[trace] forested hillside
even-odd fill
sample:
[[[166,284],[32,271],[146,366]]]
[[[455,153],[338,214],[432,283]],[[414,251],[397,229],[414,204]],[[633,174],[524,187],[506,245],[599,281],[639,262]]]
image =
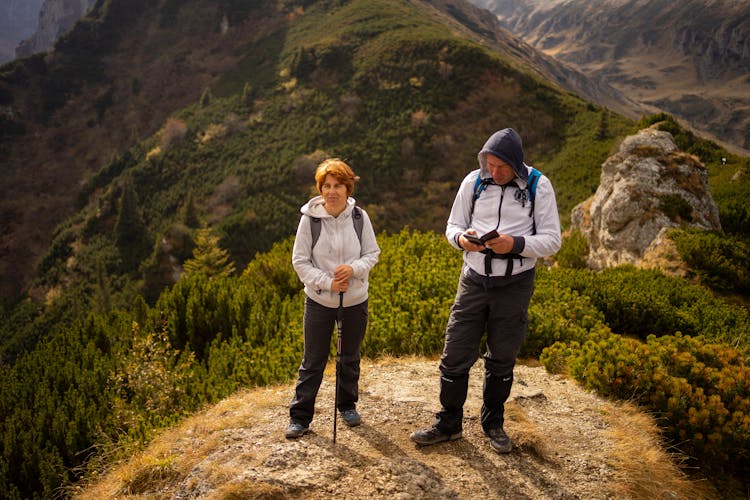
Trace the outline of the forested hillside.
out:
[[[393,0],[254,1],[165,0],[158,2],[98,2],[93,14],[61,41],[54,56],[34,56],[0,68],[0,99],[13,113],[3,114],[0,153],[8,153],[2,194],[4,243],[4,274],[29,259],[17,250],[17,218],[32,218],[50,210],[66,213],[38,262],[29,294],[2,303],[0,405],[3,459],[0,465],[0,497],[47,498],[101,464],[126,456],[162,428],[242,387],[290,379],[300,359],[302,309],[301,286],[290,264],[291,238],[312,186],[314,166],[328,155],[344,158],[362,178],[354,195],[371,216],[384,252],[372,276],[371,319],[363,355],[435,354],[442,347],[442,332],[455,289],[460,257],[440,236],[458,183],[476,164],[476,153],[490,133],[511,125],[524,137],[526,160],[552,178],[564,226],[574,205],[595,192],[602,163],[625,134],[656,123],[674,134],[681,149],[698,155],[707,167],[725,233],[677,232],[674,238],[691,269],[690,281],[628,268],[593,274],[579,267],[586,244],[570,235],[553,269],[541,269],[525,356],[542,358],[550,370],[567,371],[603,395],[634,399],[662,417],[668,437],[695,458],[701,473],[727,469],[727,488],[734,492],[748,468],[748,314],[746,309],[748,288],[748,159],[736,157],[678,127],[668,116],[649,117],[637,124],[553,86],[512,54],[500,52],[459,30],[425,3]],[[13,189],[39,173],[52,193],[75,193],[75,211],[53,195],[38,203],[33,192]],[[200,66],[199,78],[179,78]]]

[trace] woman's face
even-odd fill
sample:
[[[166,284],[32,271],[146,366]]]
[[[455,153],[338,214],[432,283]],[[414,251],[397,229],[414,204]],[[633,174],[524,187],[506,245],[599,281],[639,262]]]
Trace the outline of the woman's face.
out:
[[[346,206],[347,198],[348,198],[346,185],[340,182],[337,178],[330,174],[328,174],[321,186],[321,194],[324,200],[326,210],[331,214],[336,216],[342,212]]]

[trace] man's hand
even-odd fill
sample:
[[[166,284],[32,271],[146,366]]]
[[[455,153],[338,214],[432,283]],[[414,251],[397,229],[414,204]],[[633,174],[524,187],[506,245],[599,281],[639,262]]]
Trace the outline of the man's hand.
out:
[[[498,254],[504,254],[509,253],[512,251],[514,243],[514,239],[511,235],[505,234],[501,234],[497,237],[489,240],[485,242],[485,247],[490,249],[494,252]]]
[[[477,236],[475,229],[469,229],[464,233],[462,233],[459,237],[458,241],[460,245],[464,250],[469,251],[479,252],[484,250],[485,246],[474,242],[468,239],[465,235],[470,235]]]

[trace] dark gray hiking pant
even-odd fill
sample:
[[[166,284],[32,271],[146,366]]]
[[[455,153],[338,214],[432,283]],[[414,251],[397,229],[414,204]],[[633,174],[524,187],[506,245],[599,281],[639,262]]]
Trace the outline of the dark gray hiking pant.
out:
[[[508,397],[512,386],[515,361],[525,337],[528,323],[528,307],[534,288],[535,269],[509,277],[484,277],[465,267],[459,281],[457,293],[447,325],[445,344],[440,363],[441,381],[440,401],[443,409],[436,415],[438,428],[443,432],[453,434],[462,430],[463,406],[467,396],[469,371],[478,358],[481,340],[486,330],[485,373],[481,421],[484,432],[503,426],[504,404]]]
[[[308,297],[305,302],[304,321],[304,352],[295,389],[295,395],[290,405],[290,418],[292,422],[308,426],[313,419],[315,402],[323,377],[323,373],[329,356],[332,334],[334,336],[337,308],[324,307]],[[358,400],[358,383],[360,372],[360,349],[365,333],[368,317],[368,300],[360,304],[344,308],[341,353],[341,368],[339,376],[339,391],[338,410],[343,411],[355,408]]]

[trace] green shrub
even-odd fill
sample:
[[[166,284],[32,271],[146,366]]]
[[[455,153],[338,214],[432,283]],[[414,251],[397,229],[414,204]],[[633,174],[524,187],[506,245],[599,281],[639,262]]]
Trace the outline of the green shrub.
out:
[[[692,222],[694,218],[692,205],[679,194],[671,194],[669,195],[665,195],[660,198],[660,209],[671,220],[678,223],[687,222]]]
[[[543,352],[539,360],[551,371],[567,371],[587,387],[604,396],[633,401],[656,416],[666,435],[680,451],[697,458],[705,468],[727,468],[740,477],[750,469],[750,367],[744,365],[744,357],[737,351],[721,344],[705,343],[703,339],[678,335],[658,337],[649,336],[645,343],[614,334],[580,343],[557,343]]]
[[[715,297],[707,288],[691,284],[682,278],[667,276],[656,270],[639,270],[629,265],[607,269],[597,273],[560,268],[551,270],[550,274],[560,281],[561,286],[568,287],[589,298],[594,306],[604,314],[606,324],[616,333],[636,336],[644,340],[650,333],[659,336],[681,332],[686,335],[702,336],[713,341],[735,346],[744,352],[750,352],[750,341],[745,333],[750,330],[750,316],[745,308],[731,305]]]
[[[562,267],[576,269],[585,269],[587,266],[586,259],[589,252],[589,247],[587,238],[578,230],[575,230],[563,235],[562,246],[555,256],[556,262]]]
[[[675,243],[682,259],[687,263],[691,271],[699,277],[702,283],[718,291],[745,294],[750,293],[750,246],[746,241],[729,235],[692,229],[670,231],[669,236]]]

